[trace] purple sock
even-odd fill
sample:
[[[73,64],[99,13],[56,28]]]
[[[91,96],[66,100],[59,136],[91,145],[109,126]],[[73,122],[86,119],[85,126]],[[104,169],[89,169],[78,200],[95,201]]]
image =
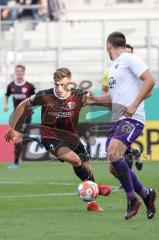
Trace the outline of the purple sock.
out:
[[[117,161],[112,163],[115,169],[117,176],[125,191],[128,198],[132,198],[136,196],[135,195],[133,183],[131,176],[131,174],[128,166],[125,160],[123,159],[125,158],[122,158]]]
[[[142,198],[146,198],[147,194],[146,192],[147,188],[146,190],[141,183],[137,178],[137,177],[133,171],[131,170],[130,169],[131,177],[132,179],[135,192],[141,196]]]

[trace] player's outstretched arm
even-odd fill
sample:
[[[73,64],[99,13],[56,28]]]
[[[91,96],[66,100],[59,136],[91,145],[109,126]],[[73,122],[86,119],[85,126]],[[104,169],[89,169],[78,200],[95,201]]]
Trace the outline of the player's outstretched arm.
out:
[[[16,112],[14,112],[9,124],[10,126],[10,127],[7,131],[5,136],[6,140],[6,141],[10,142],[9,141],[14,139],[15,135],[15,134],[14,130],[19,120],[23,114],[26,108],[31,107],[31,105],[29,101],[29,99],[26,99],[20,103],[17,107],[15,111]]]
[[[8,110],[8,96],[5,95],[4,98],[4,111],[7,112]]]
[[[90,92],[86,95],[85,101],[85,105],[101,105],[110,107],[112,103],[111,98],[112,97],[108,94],[107,94],[100,96],[97,97],[95,96]]]
[[[143,81],[144,81],[144,83],[136,100],[136,104],[138,104],[139,105],[142,101],[148,97],[150,97],[152,93],[152,90],[155,84],[155,82],[153,78],[152,73],[148,70],[146,71],[141,75],[140,79]]]
[[[127,107],[125,113],[123,114],[127,117],[130,117],[136,112],[137,108],[142,101],[151,95],[151,92],[155,84],[154,79],[153,81],[153,77],[150,71],[148,70],[146,70],[140,77],[140,78],[143,82],[143,84],[138,95],[134,101],[131,106]]]

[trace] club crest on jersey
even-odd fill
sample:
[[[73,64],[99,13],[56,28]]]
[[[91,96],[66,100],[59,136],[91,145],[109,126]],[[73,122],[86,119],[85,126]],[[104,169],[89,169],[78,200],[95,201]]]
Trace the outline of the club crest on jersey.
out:
[[[75,102],[68,102],[68,106],[70,110],[73,110],[75,107]]]
[[[22,93],[26,93],[27,92],[27,88],[22,88]]]

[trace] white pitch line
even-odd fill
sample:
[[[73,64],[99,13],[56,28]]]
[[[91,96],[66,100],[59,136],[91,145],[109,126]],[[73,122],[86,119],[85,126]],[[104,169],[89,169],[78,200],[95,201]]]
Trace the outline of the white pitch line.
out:
[[[77,187],[78,183],[77,184],[73,183],[59,183],[55,182],[51,182],[47,184],[54,185],[62,185],[71,186],[71,185],[75,186],[76,185]]]
[[[25,194],[21,195],[17,193],[16,195],[0,195],[0,198],[19,198],[34,197],[50,197],[65,196],[71,196],[78,195],[78,194],[74,192],[75,193],[71,192],[73,193],[55,193],[39,194]],[[118,192],[123,190],[114,189],[116,190],[111,191],[114,192]]]
[[[16,184],[14,185],[19,184],[24,185],[22,184],[26,185],[39,184],[57,185],[64,185],[69,186],[73,185],[77,185],[79,184],[71,183],[67,183],[59,182],[61,183],[55,182],[31,182],[17,181],[0,181],[0,184]]]
[[[21,194],[17,195],[19,194],[15,195],[0,195],[0,198],[19,198],[34,197],[49,197],[64,196],[73,196],[78,194],[76,193],[50,193],[46,194],[27,194],[19,195]]]
[[[78,186],[78,183],[74,183],[60,182],[33,182],[17,181],[0,181],[0,184],[11,184],[15,185],[13,184],[17,185],[15,184],[24,185],[34,185],[34,184],[40,185],[44,184],[43,185],[47,184],[46,185],[48,184],[49,185],[56,185],[71,186]],[[111,187],[114,192],[120,191],[123,190],[118,188],[120,187],[116,186],[111,186]]]

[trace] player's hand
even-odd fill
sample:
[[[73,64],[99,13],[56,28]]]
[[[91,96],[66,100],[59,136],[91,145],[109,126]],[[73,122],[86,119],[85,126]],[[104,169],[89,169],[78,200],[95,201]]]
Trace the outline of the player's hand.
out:
[[[89,91],[86,97],[86,104],[94,104],[96,101],[95,96],[92,94],[93,93]]]
[[[6,142],[8,142],[13,141],[13,140],[15,136],[15,131],[11,128],[9,128],[6,133],[5,136]]]
[[[129,106],[125,108],[123,113],[125,117],[132,117],[132,115],[136,112],[137,108],[136,106],[132,104],[132,105]]]
[[[18,143],[22,142],[23,138],[23,134],[14,130],[11,128],[9,128],[6,133],[5,136],[6,141],[8,142],[12,141],[17,144]]]

